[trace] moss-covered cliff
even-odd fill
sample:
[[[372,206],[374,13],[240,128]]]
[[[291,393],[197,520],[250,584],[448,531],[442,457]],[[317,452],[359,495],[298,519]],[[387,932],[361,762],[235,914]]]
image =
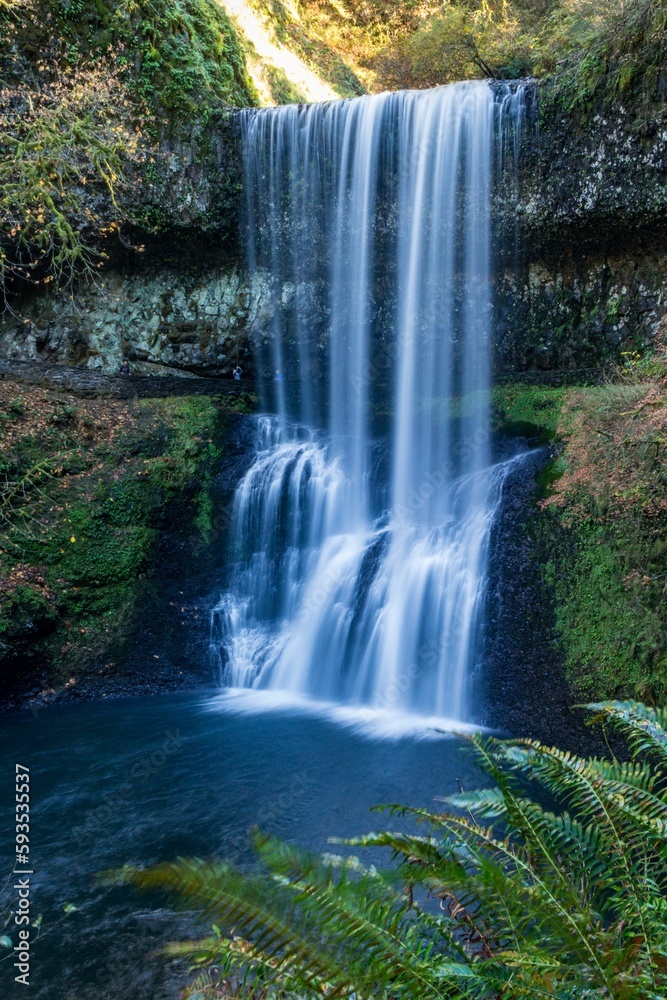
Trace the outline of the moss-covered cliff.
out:
[[[123,251],[132,258],[144,250],[139,235],[165,229],[168,223],[183,227],[197,210],[199,173],[187,168],[206,161],[222,175],[223,158],[210,129],[223,136],[228,107],[253,105],[256,97],[246,71],[244,57],[233,24],[215,0],[118,0],[112,3],[78,0],[75,4],[53,0],[6,0],[0,7],[0,293],[3,300],[27,285],[65,285],[90,274]],[[228,177],[219,176],[215,194],[206,205],[211,224],[224,231],[230,211],[227,189],[234,186],[233,167],[227,159]]]
[[[534,567],[542,577],[543,593],[551,595],[555,620],[553,662],[564,658],[572,699],[635,698],[662,705],[667,697],[667,623],[664,615],[667,583],[667,359],[661,343],[653,360],[631,358],[602,385],[547,387],[507,384],[494,391],[498,428],[542,442],[553,442],[553,459],[540,473],[538,502],[526,528],[532,534]]]
[[[666,102],[635,97],[573,111],[548,83],[528,86],[528,106],[518,156],[505,158],[493,202],[496,260],[495,368],[503,371],[587,368],[621,360],[626,353],[652,348],[667,301],[665,261],[667,257],[667,165],[663,156],[667,137]],[[295,288],[271,289],[270,276],[244,273],[240,219],[244,202],[235,119],[219,109],[204,125],[181,126],[180,139],[161,140],[134,186],[120,186],[117,202],[125,218],[107,233],[106,250],[112,258],[99,260],[101,282],[78,281],[73,297],[69,291],[51,292],[48,284],[12,300],[12,311],[0,323],[0,349],[9,356],[115,368],[125,352],[136,361],[197,371],[227,370],[240,358],[250,359],[253,340],[272,336],[272,315],[277,308],[288,316],[295,300]],[[329,312],[324,304],[308,318],[314,341],[326,343]],[[299,298],[317,303],[318,291],[304,288]]]
[[[247,404],[206,397],[137,400],[83,399],[51,390],[20,385],[6,379],[0,382],[0,697],[13,690],[48,695],[65,688],[101,689],[136,668],[140,676],[129,682],[129,690],[147,690],[156,676],[163,687],[178,685],[184,671],[172,656],[168,669],[160,660],[163,651],[158,636],[152,636],[153,649],[142,649],[142,622],[153,602],[166,602],[171,574],[176,575],[169,614],[173,626],[193,625],[200,617],[183,594],[186,580],[215,556],[212,547],[221,540],[220,508],[214,514],[214,479],[225,457],[229,458],[235,413]]]

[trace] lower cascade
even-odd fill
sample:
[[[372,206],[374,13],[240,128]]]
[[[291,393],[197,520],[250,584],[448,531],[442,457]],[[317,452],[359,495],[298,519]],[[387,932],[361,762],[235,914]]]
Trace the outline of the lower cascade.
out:
[[[523,88],[497,90],[482,82],[321,104],[247,112],[243,121],[250,265],[270,273],[274,289],[272,342],[256,347],[266,406],[274,411],[257,419],[255,460],[236,491],[231,532],[233,576],[213,615],[212,637],[225,687],[260,689],[337,704],[462,721],[475,721],[475,674],[480,661],[490,536],[505,480],[519,457],[494,463],[491,457],[489,399],[492,306],[490,204],[494,168],[510,134],[516,140],[523,112]],[[319,337],[311,317],[326,316],[326,334]]]

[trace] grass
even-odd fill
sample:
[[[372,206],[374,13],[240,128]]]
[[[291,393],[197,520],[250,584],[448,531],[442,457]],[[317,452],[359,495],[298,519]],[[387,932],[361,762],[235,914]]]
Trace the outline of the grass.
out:
[[[495,426],[506,434],[525,437],[543,444],[554,441],[558,435],[563,404],[569,390],[559,387],[529,386],[515,383],[510,383],[494,387],[492,399]]]

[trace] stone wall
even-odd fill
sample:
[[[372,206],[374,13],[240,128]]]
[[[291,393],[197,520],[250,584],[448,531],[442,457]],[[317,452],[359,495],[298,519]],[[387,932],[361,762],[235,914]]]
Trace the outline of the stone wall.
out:
[[[249,379],[256,375],[257,346],[270,341],[277,308],[287,323],[296,298],[311,304],[313,338],[323,347],[329,320],[312,290],[286,286],[274,291],[267,276],[258,272],[251,280],[238,268],[215,267],[198,271],[155,271],[130,274],[112,273],[73,295],[35,295],[24,299],[17,311],[0,322],[0,358],[76,366],[109,374],[117,371],[123,358],[128,358],[136,375],[198,374],[224,377],[239,361]],[[650,347],[664,327],[667,313],[667,248],[653,251],[634,251],[618,255],[551,258],[504,267],[496,276],[493,354],[497,372],[583,368],[598,365]],[[387,350],[389,332],[383,330],[379,350]]]
[[[528,86],[525,119],[516,160],[510,143],[493,196],[493,212],[506,248],[527,260],[574,255],[613,253],[633,247],[648,246],[654,238],[667,239],[667,102],[614,104],[597,108],[567,109],[556,97],[550,84]]]

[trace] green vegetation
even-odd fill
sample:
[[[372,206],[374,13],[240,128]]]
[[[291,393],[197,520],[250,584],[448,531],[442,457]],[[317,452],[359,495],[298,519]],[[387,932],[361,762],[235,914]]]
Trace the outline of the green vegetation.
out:
[[[4,297],[15,281],[50,282],[66,285],[104,263],[103,242],[126,221],[136,221],[120,201],[141,203],[142,186],[159,156],[156,140],[165,134],[189,128],[217,109],[255,103],[255,96],[246,73],[243,53],[231,22],[215,0],[125,0],[102,5],[94,0],[8,0],[0,9],[0,292]]]
[[[212,531],[211,476],[223,448],[226,418],[221,402],[203,396],[136,402],[64,400],[55,393],[26,388],[7,408],[8,415],[0,430],[0,662],[9,670],[19,657],[48,658],[53,665],[56,685],[101,657],[112,657],[125,639],[144,575],[150,572],[158,534],[168,525],[182,523],[192,554],[203,548]]]
[[[509,383],[495,387],[492,398],[495,427],[507,434],[534,439],[543,444],[553,441],[557,436],[562,406],[567,392],[565,388],[523,385],[516,383]]]
[[[647,96],[654,96],[667,52],[667,12],[662,0],[572,0],[454,0],[420,25],[417,30],[397,40],[387,57],[387,70],[396,83],[411,79],[426,87],[450,80],[484,76],[504,79],[530,75],[542,76],[557,71],[556,90],[571,104],[584,104],[600,90],[615,96],[636,86]]]
[[[295,5],[304,23],[337,51],[369,89],[429,87],[461,79],[488,77],[504,79],[557,73],[555,92],[569,105],[584,105],[595,95],[615,96],[632,92],[656,98],[667,53],[667,11],[663,0],[454,0],[441,5],[424,0],[301,0]],[[255,2],[275,15],[276,8],[283,10],[288,4],[272,0],[270,4]]]
[[[595,692],[633,692],[653,702],[663,698],[667,689],[667,624],[664,619],[665,573],[664,542],[630,519],[615,524],[609,520],[569,524],[565,536],[558,529],[560,522],[550,526],[548,513],[539,530],[551,551],[545,567],[545,580],[552,588],[556,602],[556,619],[560,643],[565,651],[571,685],[579,696]]]
[[[356,68],[352,66],[341,37],[334,32],[331,38],[332,23],[319,6],[289,2],[288,0],[249,0],[250,4],[269,26],[276,41],[294,53],[342,98],[358,96],[365,91]],[[301,98],[293,96],[297,91],[285,73],[277,67],[267,65],[263,68],[273,99],[277,104],[290,103]],[[248,55],[252,58],[253,52],[249,48]]]
[[[557,442],[556,454],[540,476],[540,509],[532,521],[541,571],[555,602],[557,640],[575,697],[635,697],[658,705],[667,699],[667,625],[664,614],[667,592],[667,368],[663,359],[630,360],[609,383],[597,386],[552,389],[512,385],[498,387],[494,394],[496,426],[503,431],[520,434],[541,442]]]
[[[160,178],[161,138],[166,134],[197,135],[197,160],[206,155],[206,127],[229,106],[255,105],[257,96],[247,74],[245,52],[255,59],[250,41],[240,36],[218,0],[2,0],[0,11],[0,292],[3,299],[26,283],[67,285],[105,265],[105,245],[125,227],[123,242],[132,241],[128,226],[159,232],[166,222],[160,205],[145,202],[144,191]],[[278,42],[294,52],[342,97],[390,87],[425,87],[465,78],[556,74],[547,95],[571,108],[609,97],[656,98],[659,94],[666,55],[667,17],[664,0],[457,0],[438,6],[424,0],[350,2],[346,0],[252,0],[267,16]],[[275,101],[288,102],[303,99],[298,85],[280,68],[267,65],[264,76]]]
[[[221,6],[213,0],[119,0],[114,3],[101,5],[90,0],[80,0],[77,4],[52,3],[56,28],[77,61],[108,52],[111,47],[129,83],[151,107],[170,115],[170,123],[186,120],[217,101],[228,106],[245,106],[253,103],[253,94],[247,75],[241,47],[234,28]]]
[[[20,87],[14,101],[27,102],[18,114],[7,90],[0,96],[0,208],[3,216],[0,231],[0,294],[4,295],[13,278],[66,285],[103,262],[104,256],[97,245],[94,234],[101,238],[117,229],[116,191],[125,162],[137,153],[137,144],[126,122],[118,116],[129,103],[117,80],[93,70],[33,94]],[[108,211],[100,209],[100,196],[106,196]]]
[[[663,779],[667,762],[667,713],[633,703],[600,703],[588,707],[628,739],[632,760],[586,759],[527,740],[504,742],[476,735],[471,739],[480,769],[491,779],[490,787],[444,798],[451,811],[439,813],[393,806],[392,814],[414,819],[428,828],[423,835],[388,830],[346,842],[355,848],[389,848],[399,864],[385,871],[351,856],[314,856],[258,833],[254,841],[265,873],[243,874],[225,862],[179,861],[146,870],[127,869],[111,879],[150,889],[167,889],[213,927],[210,937],[167,947],[168,957],[186,957],[202,970],[187,996],[254,996],[266,988],[301,997],[342,996],[453,1000],[538,997],[658,1000],[667,992],[667,796]],[[423,899],[427,895],[440,903],[438,909]]]
[[[559,68],[559,59],[567,62],[554,81],[554,96],[570,107],[590,107],[593,98],[614,99],[619,97],[649,100],[664,98],[664,68],[667,57],[667,7],[663,0],[569,0],[552,13],[544,45],[552,51],[551,62],[545,63],[549,69]]]
[[[119,72],[130,93],[139,93],[150,109],[183,120],[217,101],[226,106],[245,106],[253,103],[253,93],[247,75],[241,47],[233,25],[220,5],[213,0],[117,0],[104,4],[91,0],[8,0],[1,13],[7,33],[0,49],[3,81],[9,83],[19,72],[12,49],[18,48],[34,69],[51,79],[62,72],[91,67],[102,62],[109,73]],[[22,67],[20,77],[27,75]]]

